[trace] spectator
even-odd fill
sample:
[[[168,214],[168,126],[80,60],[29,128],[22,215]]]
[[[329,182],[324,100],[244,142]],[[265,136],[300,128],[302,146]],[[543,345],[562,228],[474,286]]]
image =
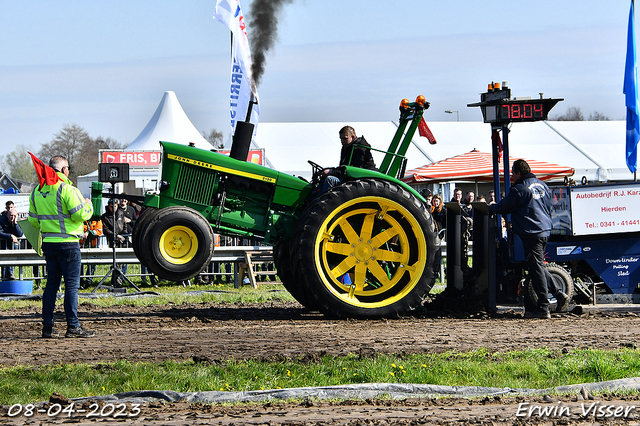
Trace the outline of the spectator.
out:
[[[442,261],[442,251],[441,242],[445,236],[444,232],[446,228],[446,208],[440,195],[437,194],[432,197],[432,205],[431,211],[436,230],[438,236],[437,241],[437,246],[438,248],[435,254],[433,268],[434,277],[440,275],[440,268]],[[440,277],[441,282],[444,282],[444,277]]]
[[[106,207],[105,213],[102,214],[101,219],[103,226],[103,233],[106,237],[110,247],[113,247],[115,240],[115,247],[125,247],[128,241],[125,235],[125,220],[123,211],[118,208],[118,202],[114,203],[113,200],[109,200]],[[115,208],[115,224],[113,215]]]
[[[134,227],[137,221],[138,213],[134,207],[129,204],[128,200],[124,199],[120,199],[120,203],[119,208],[122,210],[124,218],[125,226],[123,230],[123,234],[131,235]]]
[[[475,199],[475,195],[474,191],[468,191],[464,199],[462,204],[463,206],[463,210],[468,216],[472,218],[473,217],[472,204],[470,203],[473,203]]]
[[[494,204],[498,201],[496,201],[495,191],[493,190],[491,190],[489,194],[489,205]]]
[[[84,228],[83,239],[81,242],[81,246],[85,248],[99,248],[100,237],[103,235],[103,225],[101,220],[92,220],[90,221],[85,221],[83,226]],[[96,264],[87,264],[85,270],[85,278],[81,280],[81,287],[87,288],[93,284],[93,275],[95,275]]]
[[[17,212],[15,208],[11,207],[4,215],[0,215],[0,238],[2,241],[2,249],[18,249],[19,247],[18,238],[23,237],[23,232],[20,226],[17,222]],[[5,267],[3,270],[3,279],[15,280],[13,273],[13,267]]]
[[[478,195],[477,202],[482,202],[486,203],[486,200],[484,196],[480,195],[479,197]]]
[[[124,199],[120,199],[120,203],[119,210],[121,210],[123,214],[124,220],[124,227],[122,235],[128,239],[123,246],[129,246],[130,238],[137,220],[138,213],[135,208],[129,205],[129,201],[123,198]],[[128,268],[128,264],[122,264],[122,270],[123,274],[126,274]]]
[[[460,205],[464,204],[463,203],[462,196],[462,190],[459,188],[455,188],[454,190],[454,194],[451,200],[451,202],[456,202]]]
[[[117,201],[109,200],[106,207],[105,212],[101,217],[101,220],[103,224],[103,233],[107,239],[110,247],[113,248],[115,243],[115,247],[118,248],[127,247],[129,243],[129,234],[125,233],[126,224],[123,210],[119,208]],[[115,286],[122,286],[121,278],[119,276],[118,279],[113,281]],[[126,275],[127,265],[125,264],[121,266],[121,273]],[[115,225],[113,217],[114,208],[115,210]]]
[[[420,190],[420,194],[425,198],[426,202],[425,204],[430,208],[431,208],[432,204],[433,195],[431,190],[427,188]]]
[[[444,206],[442,198],[436,194],[432,199],[432,208],[431,206],[432,217],[436,226],[436,231],[439,233],[446,228],[446,207]]]
[[[0,213],[0,216],[2,216],[6,217],[9,210],[10,210],[15,207],[13,201],[10,200],[5,203],[5,209],[4,211]]]

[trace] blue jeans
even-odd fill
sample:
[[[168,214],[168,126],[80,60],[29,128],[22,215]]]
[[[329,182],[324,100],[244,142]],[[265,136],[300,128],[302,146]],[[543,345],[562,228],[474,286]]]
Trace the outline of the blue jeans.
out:
[[[14,268],[11,266],[7,267],[3,267],[3,273],[2,277],[8,279],[13,273]],[[8,241],[6,244],[6,249],[15,249],[13,250],[19,249],[19,244],[17,243],[13,243],[12,241]]]
[[[333,187],[336,186],[340,185],[341,181],[338,177],[334,176],[328,176],[323,180],[321,180],[320,185],[320,192],[321,194],[327,191]]]
[[[64,309],[68,328],[74,328],[80,325],[77,314],[78,294],[81,271],[81,253],[79,248],[63,250],[43,250],[46,259],[47,271],[47,281],[43,296],[43,326],[53,326],[54,322],[54,311],[57,294],[61,281],[64,276],[65,284]]]

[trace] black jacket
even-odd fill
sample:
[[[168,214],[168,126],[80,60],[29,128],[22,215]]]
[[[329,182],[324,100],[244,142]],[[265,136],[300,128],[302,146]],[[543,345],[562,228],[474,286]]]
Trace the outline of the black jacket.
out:
[[[435,211],[435,208],[432,212],[432,218],[436,225],[436,231],[438,232],[444,229],[446,229],[446,220],[447,210],[445,206],[443,206],[440,212]]]
[[[370,148],[372,147],[370,145],[362,136],[355,139],[348,146],[341,148],[340,161],[339,166],[347,165],[372,170],[377,170],[374,159],[373,159]]]
[[[494,213],[505,214],[512,213],[512,221],[514,232],[519,235],[524,236],[549,237],[552,227],[552,223],[550,214],[551,210],[551,194],[547,185],[531,173],[522,177],[512,186],[507,196],[498,203],[489,206],[489,210]]]
[[[106,236],[110,246],[114,245],[113,244],[114,238],[114,230],[116,235],[121,235],[126,233],[125,230],[126,226],[124,219],[124,211],[119,207],[116,211],[115,219],[115,229],[114,227],[113,214],[107,210],[101,217],[103,225],[103,235]],[[116,246],[121,246],[120,242]]]
[[[7,248],[7,246],[13,248],[12,241],[12,235],[19,237],[23,237],[23,232],[19,224],[14,224],[10,222],[7,215],[3,214],[4,215],[0,215],[0,248],[3,249]]]
[[[130,219],[130,222],[128,223],[125,222],[123,233],[126,234],[132,234],[135,224],[137,220],[137,213],[135,208],[130,205],[127,205],[126,208],[119,207],[118,210],[122,210],[124,218]]]

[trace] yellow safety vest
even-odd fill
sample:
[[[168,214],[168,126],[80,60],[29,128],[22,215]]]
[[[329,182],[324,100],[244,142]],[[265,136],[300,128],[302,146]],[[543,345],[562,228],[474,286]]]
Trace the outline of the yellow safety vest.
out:
[[[53,185],[44,185],[40,191],[36,185],[30,196],[29,221],[33,226],[41,230],[43,242],[59,243],[70,242],[76,242],[83,237],[83,222],[91,218],[93,214],[93,207],[91,202],[86,202],[81,193],[63,173],[58,172],[58,176],[63,180]]]

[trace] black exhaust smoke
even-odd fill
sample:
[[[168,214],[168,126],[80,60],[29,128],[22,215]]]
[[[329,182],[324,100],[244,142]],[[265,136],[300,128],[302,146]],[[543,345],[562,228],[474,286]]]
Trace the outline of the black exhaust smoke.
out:
[[[251,7],[251,18],[248,26],[253,29],[249,33],[252,56],[252,89],[257,88],[264,73],[266,62],[266,52],[272,48],[277,38],[277,15],[284,4],[291,3],[295,0],[253,0]],[[250,122],[252,106],[255,101],[252,95],[245,122],[237,121],[230,153],[230,157],[242,161],[246,161],[250,147],[254,129],[254,125]]]
[[[277,39],[278,15],[284,4],[290,4],[295,0],[253,0],[251,4],[248,26],[250,30],[248,34],[252,53],[252,71],[253,77],[256,87],[259,86],[266,66],[266,54],[274,45]]]

